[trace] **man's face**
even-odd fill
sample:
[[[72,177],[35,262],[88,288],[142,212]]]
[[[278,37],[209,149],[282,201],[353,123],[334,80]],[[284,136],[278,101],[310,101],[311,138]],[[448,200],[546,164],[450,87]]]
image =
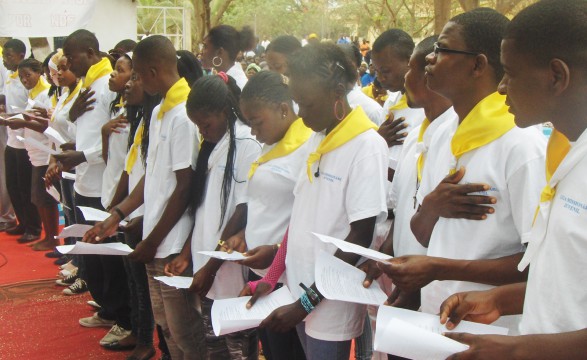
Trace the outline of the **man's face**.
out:
[[[383,88],[390,91],[395,92],[404,90],[404,76],[408,69],[408,59],[403,59],[396,54],[392,46],[387,46],[378,52],[372,52],[372,56],[371,61],[377,77],[382,85]]]
[[[510,113],[514,114],[516,125],[522,128],[552,120],[549,116],[548,106],[553,96],[548,92],[550,74],[547,67],[540,67],[529,56],[519,52],[516,48],[515,40],[502,40],[501,53],[501,61],[505,71],[504,76],[498,87],[498,91],[502,94],[507,96],[506,104],[509,105],[509,109]]]
[[[88,49],[82,49],[74,43],[67,43],[67,41],[63,49],[64,56],[67,57],[70,69],[77,77],[81,77],[85,76],[87,72],[91,65],[90,64],[89,52]]]
[[[4,48],[2,58],[3,56],[3,63],[6,68],[11,71],[16,71],[20,62],[24,59],[24,54],[19,53],[14,50],[10,48]]]
[[[413,54],[410,59],[409,64],[409,69],[405,76],[405,88],[409,107],[414,108],[419,108],[424,107],[429,90],[426,85],[426,81],[424,67],[422,60],[422,55]]]

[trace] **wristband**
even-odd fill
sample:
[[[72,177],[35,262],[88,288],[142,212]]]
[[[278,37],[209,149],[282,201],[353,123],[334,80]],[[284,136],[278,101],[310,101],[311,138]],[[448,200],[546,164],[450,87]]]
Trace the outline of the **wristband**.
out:
[[[121,221],[125,219],[126,216],[124,214],[118,207],[115,207],[111,209],[114,210],[115,213],[119,216]]]
[[[307,313],[309,314],[313,311],[315,307],[311,302],[307,294],[305,293],[303,293],[300,298],[300,299],[302,306]]]
[[[318,294],[311,288],[309,288],[302,283],[299,283],[300,287],[302,287],[309,299],[313,300],[315,303],[315,305],[318,305],[321,301],[322,300]]]

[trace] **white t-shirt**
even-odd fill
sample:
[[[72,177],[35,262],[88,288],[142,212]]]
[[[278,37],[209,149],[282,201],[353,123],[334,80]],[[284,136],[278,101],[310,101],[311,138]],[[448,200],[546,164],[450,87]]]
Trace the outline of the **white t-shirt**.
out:
[[[131,172],[128,176],[128,190],[129,194],[133,191],[140,181],[145,174],[145,168],[140,146],[138,152],[138,156],[132,167]],[[128,220],[144,215],[144,204],[128,215]],[[124,162],[124,168],[125,170],[129,159],[130,150],[126,156]],[[142,124],[144,120],[141,120],[136,131],[140,130]]]
[[[210,251],[215,250],[225,226],[232,216],[237,205],[247,203],[247,182],[248,172],[252,163],[260,156],[261,146],[252,136],[249,128],[237,122],[235,126],[235,141],[236,147],[233,172],[233,180],[225,212],[224,222],[220,224],[222,208],[222,185],[225,172],[230,140],[228,133],[217,143],[208,160],[208,174],[206,188],[202,202],[196,212],[195,221],[191,243],[193,267],[194,274],[209,261],[209,257],[196,253],[200,251]],[[244,286],[245,277],[245,270],[243,266],[230,261],[225,261],[216,274],[215,281],[206,297],[213,299],[236,298]]]
[[[65,101],[69,95],[69,89],[66,87],[62,87],[62,93],[57,103],[53,113],[53,120],[49,122],[49,126],[54,129],[68,142],[75,142],[76,130],[76,125],[69,120],[69,112],[79,93],[71,98],[68,103],[64,105]],[[57,150],[60,146],[56,146]]]
[[[524,308],[520,330],[520,334],[555,333],[568,332],[587,328],[587,313],[584,308],[587,301],[587,288],[583,285],[587,275],[586,257],[587,252],[587,189],[585,182],[585,174],[587,174],[587,132],[583,132],[559,166],[553,177],[559,179],[554,199],[550,203],[550,212],[546,211],[545,216],[538,216],[529,241],[528,254],[536,250],[530,261],[530,268],[525,297]],[[545,235],[540,245],[536,242],[538,235],[542,239],[541,234]],[[541,228],[545,230],[540,234],[535,232]]]
[[[311,150],[306,142],[293,152],[284,157],[273,159],[259,166],[248,184],[248,203],[247,224],[245,236],[249,250],[262,245],[273,245],[281,242],[289,224],[294,200],[293,190],[300,173],[305,167],[307,159]],[[262,277],[267,273],[267,269],[250,269]],[[269,152],[274,146],[263,145],[263,154]]]
[[[286,271],[287,281],[295,298],[301,296],[303,289],[298,286],[299,282],[309,286],[315,282],[315,256],[321,249],[333,255],[337,251],[334,246],[326,244],[315,238],[310,232],[323,234],[344,240],[350,232],[350,223],[375,216],[382,222],[387,216],[387,209],[385,201],[387,172],[387,155],[388,151],[385,141],[373,130],[368,130],[336,149],[323,155],[319,163],[314,163],[311,173],[315,174],[319,167],[320,174],[310,182],[305,169],[301,171],[294,190],[295,199],[289,229],[288,249],[286,259]],[[313,338],[330,341],[342,341],[354,338],[362,333],[366,309],[364,305],[337,301],[323,300],[317,308],[306,317],[306,333]],[[314,151],[325,137],[324,132],[313,134],[308,141],[309,147]]]
[[[234,78],[238,87],[242,90],[248,81],[248,79],[243,69],[242,70],[242,66],[239,62],[235,62],[233,66],[226,72],[226,74]]]
[[[49,159],[49,154],[32,146],[25,142],[25,147],[27,151],[31,164],[36,167],[48,165]],[[29,110],[36,106],[46,108],[50,108],[52,105],[51,99],[48,94],[48,89],[39,93],[33,100],[35,105],[28,103],[26,109]],[[24,128],[24,138],[31,138],[49,147],[52,147],[52,142],[42,133],[28,128]]]
[[[1,61],[3,59],[2,56],[0,56],[0,94],[4,94],[4,89],[5,83],[7,79],[7,73],[8,71],[6,67],[4,66],[3,61]]]
[[[347,99],[352,109],[356,108],[357,106],[361,106],[371,121],[379,127],[385,118],[385,113],[382,106],[373,99],[363,93],[360,86],[355,85],[353,89],[347,94]]]
[[[404,124],[409,125],[402,132],[406,132],[408,133],[414,128],[420,125],[425,118],[424,110],[420,108],[406,108],[393,111],[394,119],[405,118]],[[392,93],[388,92],[388,98],[383,106],[383,114],[384,118],[382,122],[385,120],[385,116],[389,113],[389,109],[399,102],[403,95],[399,92]],[[390,147],[389,156],[389,168],[390,168],[395,170],[402,150],[403,145],[397,145]]]
[[[149,147],[145,174],[144,201],[143,240],[147,237],[159,221],[177,184],[175,171],[190,168],[195,169],[198,151],[197,146],[199,135],[198,129],[189,119],[187,115],[184,102],[167,111],[161,120],[157,119],[161,104],[154,108],[152,115],[149,130]],[[156,258],[165,258],[170,255],[179,253],[188,237],[193,226],[193,218],[187,209],[184,214],[165,237],[157,249]]]
[[[418,139],[421,125],[413,129],[406,138],[391,187],[389,206],[394,209],[395,214],[393,240],[394,256],[413,255],[425,255],[427,251],[417,240],[412,232],[410,225],[411,218],[415,213],[418,206],[415,199],[418,185],[417,174],[417,162],[421,153],[427,166],[427,154],[433,135],[440,126],[448,121],[455,121],[458,116],[451,107],[429,124],[424,134],[422,143],[418,143]]]
[[[522,129],[515,127],[499,138],[486,145],[463,154],[456,165],[457,169],[464,165],[466,172],[460,184],[475,183],[486,183],[492,188],[483,194],[495,197],[497,201],[493,206],[495,213],[489,214],[486,220],[479,221],[462,219],[440,218],[434,227],[430,240],[427,255],[452,259],[466,259],[471,260],[500,258],[524,251],[523,242],[527,241],[531,229],[534,213],[539,201],[540,193],[545,184],[545,168],[544,163],[546,144],[544,136],[534,128]],[[450,149],[450,142],[456,129],[457,119],[441,126],[435,133],[431,142],[420,188],[417,195],[420,203],[424,197],[433,191],[454,165],[456,161]],[[486,290],[493,287],[489,285],[458,281],[435,281],[422,289],[422,311],[437,314],[441,303],[452,294],[465,291]]]
[[[5,96],[6,110],[9,114],[15,112],[15,107],[22,110],[26,108],[27,104],[29,91],[22,84],[18,76],[13,79],[9,77],[15,72],[7,71],[5,78],[4,92]],[[16,129],[14,130],[7,127],[8,137],[7,146],[18,149],[25,149],[24,143],[20,141],[15,137],[19,136],[24,137],[24,129]]]
[[[104,124],[110,120],[110,104],[116,98],[116,93],[110,91],[108,85],[109,75],[105,75],[95,81],[89,88],[96,93],[92,96],[96,100],[92,105],[94,109],[83,114],[75,121],[76,125],[76,150],[84,153],[87,162],[79,164],[76,168],[76,177],[74,185],[74,190],[82,196],[91,197],[101,197],[102,185],[102,178],[105,168],[105,164],[102,155],[101,129]]]
[[[102,181],[101,203],[105,208],[109,207],[115,193],[121,174],[124,169],[125,160],[128,149],[130,126],[128,123],[125,128],[118,128],[119,133],[112,133],[109,138],[108,155],[108,160],[103,174]],[[111,116],[114,119],[124,112],[124,109],[120,109],[115,115]]]

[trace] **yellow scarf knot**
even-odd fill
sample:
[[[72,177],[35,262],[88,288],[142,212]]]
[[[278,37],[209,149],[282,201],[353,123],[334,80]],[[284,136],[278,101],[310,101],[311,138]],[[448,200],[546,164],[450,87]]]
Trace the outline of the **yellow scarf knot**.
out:
[[[405,109],[409,107],[408,104],[407,99],[407,95],[403,93],[399,101],[394,105],[389,108],[388,111],[399,110]]]
[[[112,73],[113,69],[109,60],[104,56],[99,62],[91,66],[88,70],[82,86],[86,89],[90,87],[97,80]]]
[[[144,122],[142,121],[136,131],[134,136],[134,140],[132,145],[129,151],[127,162],[125,169],[126,173],[130,175],[138,157],[139,149],[142,143],[143,138]]]
[[[38,81],[36,85],[29,91],[29,98],[31,99],[35,99],[38,95],[44,91],[49,89],[50,88],[50,84],[41,76]]]
[[[167,92],[157,115],[157,120],[162,120],[166,112],[172,109],[176,106],[186,101],[190,91],[191,90],[185,78],[182,78],[176,82]]]

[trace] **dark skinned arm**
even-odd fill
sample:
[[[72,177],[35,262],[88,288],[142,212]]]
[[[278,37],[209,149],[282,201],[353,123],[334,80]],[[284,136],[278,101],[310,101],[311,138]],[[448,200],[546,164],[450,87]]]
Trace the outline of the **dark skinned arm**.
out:
[[[111,208],[117,205],[123,201],[128,195],[129,187],[128,185],[129,181],[129,177],[127,172],[123,171],[121,175],[116,189],[112,200],[110,205],[110,209]]]

